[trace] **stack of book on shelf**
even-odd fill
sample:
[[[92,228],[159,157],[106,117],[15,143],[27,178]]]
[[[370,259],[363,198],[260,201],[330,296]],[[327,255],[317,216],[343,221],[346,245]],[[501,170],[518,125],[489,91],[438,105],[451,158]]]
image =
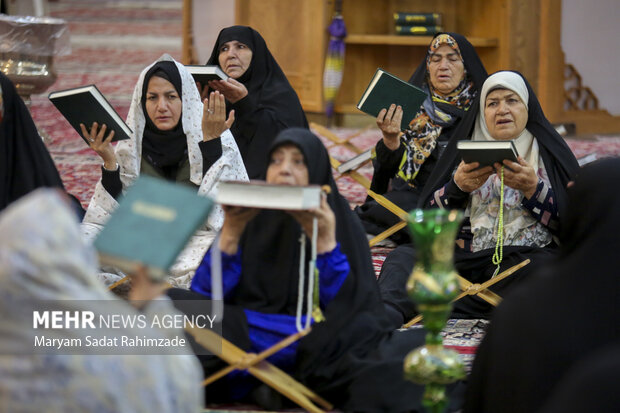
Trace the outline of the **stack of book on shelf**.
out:
[[[436,34],[443,31],[441,15],[438,13],[425,13],[403,12],[394,13],[395,32],[400,35],[434,36]]]

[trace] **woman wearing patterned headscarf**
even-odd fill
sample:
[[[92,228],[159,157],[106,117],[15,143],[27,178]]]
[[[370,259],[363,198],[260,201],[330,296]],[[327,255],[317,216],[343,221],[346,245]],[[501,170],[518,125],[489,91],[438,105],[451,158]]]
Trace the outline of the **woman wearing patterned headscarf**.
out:
[[[262,178],[263,164],[271,143],[280,131],[292,127],[309,127],[306,118],[297,95],[269,50],[263,37],[252,28],[244,26],[233,26],[223,29],[219,34],[217,40],[207,64],[220,66],[229,77],[227,81],[210,81],[208,87],[220,92],[225,96],[228,110],[235,110],[235,121],[231,128],[239,148],[250,179]]]
[[[90,240],[96,236],[118,205],[116,198],[130,186],[141,173],[196,187],[200,195],[213,195],[219,179],[247,180],[247,175],[237,146],[229,128],[234,116],[226,117],[224,99],[218,92],[213,93],[206,103],[202,103],[192,77],[183,65],[165,55],[143,70],[135,87],[126,123],[133,131],[131,139],[119,142],[114,149],[110,143],[110,134],[105,137],[105,128],[93,126],[90,131],[82,128],[84,136],[91,142],[91,147],[103,158],[102,179],[97,184],[83,222],[83,232]],[[171,269],[172,283],[176,285],[187,286],[194,271],[223,221],[223,211],[217,206],[208,219],[207,226],[197,232]]]
[[[445,145],[454,135],[455,130],[461,123],[473,124],[477,108],[470,109],[486,77],[487,73],[474,48],[465,37],[455,33],[442,33],[434,37],[427,52],[425,60],[416,70],[408,82],[422,88],[429,95],[413,119],[407,119],[410,127],[400,136],[400,124],[403,114],[402,109],[393,104],[379,113],[377,123],[383,134],[383,138],[376,144],[376,157],[371,187],[374,192],[382,194],[401,208],[408,211],[415,208],[422,190]],[[398,222],[399,218],[369,198],[366,203],[357,209],[368,233],[376,235]],[[391,237],[398,243],[405,242],[409,239],[404,229]]]
[[[502,71],[489,76],[482,87],[479,110],[471,140],[513,140],[519,154],[519,163],[504,160],[503,164],[479,168],[477,163],[463,163],[457,149],[457,139],[449,142],[440,161],[435,168],[422,194],[419,206],[465,210],[465,218],[458,236],[454,259],[458,273],[473,283],[483,283],[498,273],[527,259],[531,259],[532,263],[489,288],[501,296],[531,273],[534,267],[557,253],[558,220],[567,204],[566,186],[578,170],[578,164],[570,149],[545,117],[536,96],[524,77],[516,72]],[[409,245],[402,245],[390,253],[384,264],[380,277],[380,286],[386,303],[400,313],[400,323],[415,315],[415,307],[405,294],[405,284],[415,259],[415,253]],[[494,307],[476,296],[466,296],[455,303],[453,316],[461,318],[488,318]],[[464,129],[458,136],[469,136]]]

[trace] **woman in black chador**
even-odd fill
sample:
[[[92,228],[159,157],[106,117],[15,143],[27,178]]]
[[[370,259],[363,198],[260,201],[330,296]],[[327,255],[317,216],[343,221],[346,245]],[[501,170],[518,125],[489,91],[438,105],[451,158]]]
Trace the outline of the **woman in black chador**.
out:
[[[620,158],[599,160],[580,169],[573,185],[568,188],[568,205],[561,216],[560,246],[557,258],[538,270],[536,275],[513,291],[498,307],[493,316],[491,324],[479,347],[468,384],[465,412],[598,412],[619,411],[618,379],[620,332],[620,281],[618,276],[620,243],[620,194],[613,189],[620,181]],[[604,361],[597,357],[598,352],[606,352]],[[594,376],[588,368],[601,368]],[[547,398],[551,398],[546,408],[541,410]],[[597,381],[610,380],[597,387]],[[616,370],[606,369],[614,363]]]
[[[478,108],[473,104],[486,77],[487,73],[474,48],[464,36],[454,33],[442,33],[435,36],[431,42],[424,60],[409,79],[410,83],[425,90],[428,96],[413,119],[404,119],[409,127],[399,138],[402,115],[402,109],[393,104],[379,113],[377,123],[384,137],[376,144],[376,157],[371,187],[373,191],[383,195],[407,212],[417,205],[420,194],[442,151],[448,141],[455,136],[454,132],[461,124],[472,125]],[[357,209],[367,233],[376,235],[398,222],[399,218],[369,198]],[[405,228],[390,238],[400,244],[409,240],[408,232]]]
[[[7,205],[37,188],[42,187],[56,187],[64,190],[63,183],[52,159],[36,127],[28,109],[17,92],[14,84],[0,71],[0,154],[1,158],[0,165],[0,210],[4,209]],[[78,215],[82,216],[84,212],[78,200],[71,196],[71,200]]]
[[[333,178],[327,151],[319,139],[308,130],[293,127],[280,133],[269,149],[269,166],[263,169],[269,183],[328,185],[331,190],[322,206],[315,211],[302,213],[271,210],[254,211],[241,208],[228,208],[218,244],[222,252],[223,290],[226,307],[222,328],[224,336],[246,351],[259,352],[296,331],[296,308],[300,295],[298,288],[300,277],[300,236],[311,231],[311,217],[316,214],[318,219],[317,260],[319,295],[312,314],[312,331],[298,342],[271,356],[268,360],[293,375],[332,403],[345,411],[366,412],[407,412],[420,410],[422,388],[403,379],[403,360],[407,353],[423,343],[425,332],[421,329],[399,332],[391,332],[378,291],[368,246],[359,220],[350,209],[347,201],[339,194]],[[244,372],[235,372],[207,387],[207,398],[240,398],[255,388],[255,401],[260,401],[258,383]],[[211,249],[197,270],[191,286],[192,292],[173,290],[168,293],[174,299],[211,299]],[[207,375],[222,366],[212,359],[201,357]],[[309,243],[301,268],[307,268],[310,257]],[[318,308],[323,315],[324,321],[314,319]],[[304,323],[307,315],[305,308],[302,318]]]
[[[8,204],[39,187],[54,187],[63,188],[63,184],[50,155],[39,134],[28,110],[23,101],[18,95],[14,85],[4,74],[0,72],[0,104],[0,137],[2,162],[0,162],[0,209],[4,209]]]
[[[219,66],[230,78],[225,81],[209,81],[209,88],[219,91],[226,97],[227,109],[235,111],[235,122],[230,129],[238,145],[250,179],[260,178],[268,150],[272,141],[281,130],[293,127],[309,127],[297,95],[269,50],[263,37],[252,28],[244,26],[233,26],[223,29],[220,33],[207,64]]]

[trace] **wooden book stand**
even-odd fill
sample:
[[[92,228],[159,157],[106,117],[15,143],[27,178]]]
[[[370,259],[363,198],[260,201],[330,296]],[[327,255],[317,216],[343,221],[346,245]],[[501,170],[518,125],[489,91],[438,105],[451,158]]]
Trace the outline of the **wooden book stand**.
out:
[[[318,132],[322,136],[330,140],[333,144],[327,147],[328,150],[335,146],[343,146],[357,154],[361,153],[364,151],[356,146],[352,143],[350,141],[370,129],[370,125],[353,134],[346,138],[340,138],[328,129],[321,125],[314,122],[309,123],[310,128]]]
[[[365,162],[356,168],[346,172],[335,178],[337,180],[347,175],[360,184],[367,190],[367,194],[379,204],[402,220],[373,238],[369,242],[369,247],[373,246],[397,232],[406,226],[406,222],[403,218],[407,216],[407,212],[402,209],[392,202],[383,196],[376,193],[370,189],[371,181],[356,170],[365,164]],[[364,152],[349,142],[352,139],[367,130],[370,126],[345,139],[341,139],[328,129],[322,126],[312,122],[309,126],[334,143],[330,148],[334,146],[341,145],[349,149],[358,154]],[[330,162],[332,166],[336,170],[341,163],[337,160],[330,156]]]
[[[310,327],[288,337],[278,343],[258,354],[247,353],[211,330],[194,327],[186,327],[186,331],[194,337],[195,341],[230,365],[203,380],[203,385],[208,385],[234,370],[246,370],[252,375],[294,402],[307,411],[314,413],[325,412],[320,408],[313,403],[320,405],[323,409],[332,410],[333,406],[328,402],[283,371],[264,359],[306,335],[311,331]]]
[[[377,203],[385,208],[401,219],[402,220],[376,236],[369,241],[369,246],[371,247],[400,230],[406,226],[406,222],[403,218],[407,216],[407,212],[402,209],[382,195],[376,193],[370,189],[370,180],[358,172],[354,169],[346,172],[337,177],[336,180],[347,175],[364,187],[367,191],[368,196],[374,199]],[[330,162],[333,168],[337,170],[340,162],[330,156]]]
[[[501,301],[501,297],[490,290],[488,288],[498,282],[511,275],[521,268],[530,263],[530,259],[527,259],[509,268],[496,276],[481,284],[474,284],[459,275],[458,278],[462,293],[457,296],[452,302],[456,301],[467,295],[476,295],[496,307]],[[402,328],[408,328],[421,321],[423,317],[421,313],[405,324],[404,324]]]

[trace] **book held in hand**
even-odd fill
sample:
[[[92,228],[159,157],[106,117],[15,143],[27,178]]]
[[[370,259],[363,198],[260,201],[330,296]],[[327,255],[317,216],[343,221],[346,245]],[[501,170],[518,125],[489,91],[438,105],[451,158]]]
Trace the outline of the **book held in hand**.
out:
[[[427,95],[423,90],[387,72],[380,68],[378,68],[357,105],[357,108],[370,115],[376,117],[383,108],[388,109],[391,104],[401,105],[403,111],[403,115],[400,127],[401,130],[405,130],[418,112]]]
[[[203,87],[207,85],[208,81],[215,80],[226,80],[229,78],[225,73],[219,66],[215,65],[186,65],[187,70],[191,73],[195,81],[200,83]]]
[[[342,163],[337,167],[337,171],[341,174],[345,173],[354,169],[358,167],[374,157],[373,149],[369,149]]]
[[[82,122],[89,132],[93,122],[97,122],[100,128],[104,123],[107,127],[105,136],[107,137],[110,130],[114,130],[113,142],[130,138],[132,131],[94,84],[81,87],[52,92],[48,96],[49,99],[84,140],[89,145],[88,139],[82,135],[80,124]]]
[[[216,198],[216,202],[225,205],[264,209],[293,210],[303,210],[319,208],[321,199],[321,187],[317,185],[301,186],[269,184],[263,181],[254,180],[250,181],[223,181],[219,183]]]
[[[169,269],[195,232],[204,224],[214,204],[212,199],[198,195],[194,188],[143,175],[135,183],[120,200],[118,207],[94,242],[102,264],[112,265],[127,273],[132,273],[141,265],[147,267],[150,278],[160,281],[166,278]]]
[[[479,162],[481,167],[487,166],[491,166],[495,163],[501,163],[506,159],[517,163],[518,153],[515,145],[512,140],[502,141],[474,141],[464,140],[457,143],[457,147],[464,162],[468,163]]]

